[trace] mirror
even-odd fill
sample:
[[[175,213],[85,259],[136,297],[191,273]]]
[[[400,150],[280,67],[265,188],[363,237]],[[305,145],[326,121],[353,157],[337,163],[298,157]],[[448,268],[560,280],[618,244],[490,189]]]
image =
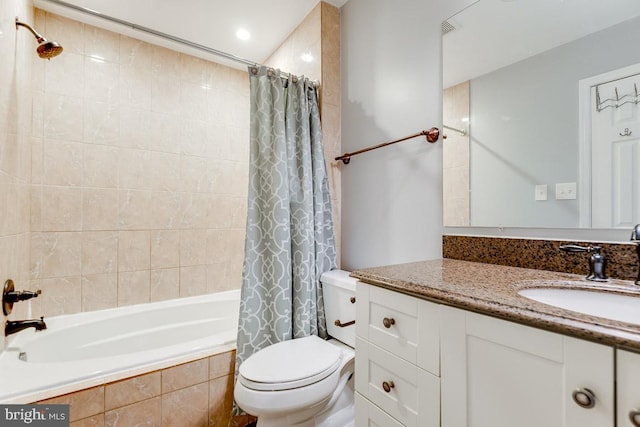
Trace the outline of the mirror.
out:
[[[443,116],[444,132],[443,189],[444,225],[466,227],[627,228],[640,221],[640,169],[634,166],[640,164],[640,48],[640,3],[636,0],[480,0],[443,23]]]

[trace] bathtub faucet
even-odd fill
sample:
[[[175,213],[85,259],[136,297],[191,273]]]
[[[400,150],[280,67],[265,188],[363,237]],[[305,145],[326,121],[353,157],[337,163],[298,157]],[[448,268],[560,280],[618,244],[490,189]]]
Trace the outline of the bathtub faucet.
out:
[[[26,320],[18,321],[6,321],[5,328],[5,337],[10,335],[21,331],[25,329],[33,327],[36,331],[40,331],[48,328],[47,327],[43,317],[39,319]]]

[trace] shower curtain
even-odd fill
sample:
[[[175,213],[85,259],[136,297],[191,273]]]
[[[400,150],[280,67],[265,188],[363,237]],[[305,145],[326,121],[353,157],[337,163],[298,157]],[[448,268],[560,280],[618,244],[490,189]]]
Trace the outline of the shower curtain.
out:
[[[253,353],[269,345],[286,340],[311,335],[327,336],[321,287],[319,279],[323,272],[336,268],[336,252],[328,182],[321,138],[321,128],[316,87],[307,79],[291,76],[285,81],[278,71],[261,67],[249,67],[250,85],[250,154],[248,208],[237,348],[236,368]]]

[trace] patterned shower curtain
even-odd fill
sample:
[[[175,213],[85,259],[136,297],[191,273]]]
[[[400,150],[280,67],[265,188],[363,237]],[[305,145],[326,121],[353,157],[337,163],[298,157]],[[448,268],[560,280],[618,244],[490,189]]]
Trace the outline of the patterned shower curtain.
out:
[[[321,128],[316,87],[308,79],[292,77],[285,81],[277,71],[263,67],[249,67],[250,85],[250,153],[248,209],[238,334],[236,368],[253,353],[269,345],[286,340],[311,335],[327,336],[321,287],[319,279],[323,272],[336,268],[336,252],[329,189],[321,137]]]

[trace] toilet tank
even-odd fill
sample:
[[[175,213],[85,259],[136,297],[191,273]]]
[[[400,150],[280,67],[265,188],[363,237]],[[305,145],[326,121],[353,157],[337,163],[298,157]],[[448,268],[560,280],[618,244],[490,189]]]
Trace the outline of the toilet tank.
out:
[[[320,279],[322,286],[328,335],[354,348],[356,332],[355,326],[356,310],[355,296],[357,279],[349,277],[349,272],[341,270],[333,270],[322,274]],[[347,326],[341,327],[335,324],[337,320],[341,324],[351,322],[355,322]]]

